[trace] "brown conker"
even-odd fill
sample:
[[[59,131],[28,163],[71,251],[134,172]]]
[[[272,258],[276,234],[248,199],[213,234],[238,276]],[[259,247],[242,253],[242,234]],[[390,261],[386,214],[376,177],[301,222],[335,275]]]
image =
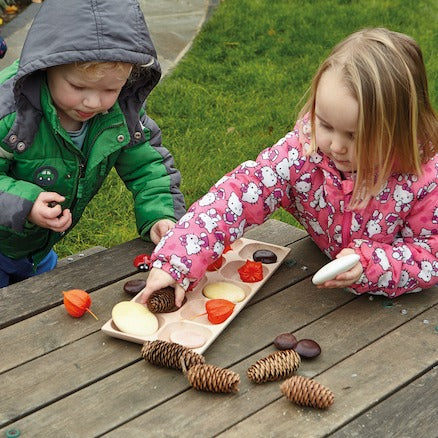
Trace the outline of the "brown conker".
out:
[[[124,292],[128,294],[133,296],[138,294],[146,285],[146,281],[141,279],[133,279],[126,282],[123,287]]]
[[[283,333],[279,335],[274,339],[274,343],[275,347],[279,350],[294,349],[297,343],[297,339],[296,338],[293,334],[289,333]]]
[[[313,340],[309,339],[303,339],[299,341],[298,341],[294,348],[294,349],[301,357],[306,358],[313,358],[317,356],[321,353],[321,349],[318,343]]]

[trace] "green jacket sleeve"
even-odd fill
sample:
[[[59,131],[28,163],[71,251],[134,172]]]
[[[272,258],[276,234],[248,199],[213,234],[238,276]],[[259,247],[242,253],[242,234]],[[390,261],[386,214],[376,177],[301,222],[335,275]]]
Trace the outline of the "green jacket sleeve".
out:
[[[0,226],[19,232],[23,230],[27,217],[31,210],[34,202],[38,196],[43,190],[37,185],[24,181],[14,179],[13,177],[9,176],[11,164],[14,156],[12,152],[4,144],[0,144]],[[8,133],[14,118],[14,114],[11,114],[0,121],[0,138],[4,138]]]
[[[133,195],[137,228],[141,237],[147,239],[149,231],[153,224],[161,219],[169,219],[176,222],[185,212],[184,198],[179,188],[181,180],[180,172],[175,168],[173,158],[167,149],[162,146],[161,139],[161,132],[155,122],[145,114],[142,119],[143,129],[147,140],[143,143],[125,148],[117,160],[116,165],[117,172]]]

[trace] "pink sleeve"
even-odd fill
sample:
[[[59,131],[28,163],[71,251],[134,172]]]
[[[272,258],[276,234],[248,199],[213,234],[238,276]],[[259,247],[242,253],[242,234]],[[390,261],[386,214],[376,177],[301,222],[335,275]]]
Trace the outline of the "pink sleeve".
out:
[[[405,221],[405,225],[401,232],[401,236],[388,244],[371,240],[355,240],[350,246],[360,253],[362,264],[364,268],[364,274],[359,285],[355,285],[354,290],[359,293],[381,291],[392,298],[407,292],[412,292],[432,287],[438,283],[438,215],[437,198],[438,188],[435,188],[416,202]]]
[[[250,226],[263,223],[278,207],[290,205],[290,169],[289,150],[295,149],[294,157],[299,160],[298,151],[302,152],[298,131],[294,130],[275,145],[261,152],[255,161],[246,161],[222,178],[211,188],[209,192],[191,206],[186,214],[164,238],[157,246],[152,256],[153,266],[165,270],[186,289],[195,285],[204,275],[207,267],[221,255],[225,247],[243,235],[244,231]]]

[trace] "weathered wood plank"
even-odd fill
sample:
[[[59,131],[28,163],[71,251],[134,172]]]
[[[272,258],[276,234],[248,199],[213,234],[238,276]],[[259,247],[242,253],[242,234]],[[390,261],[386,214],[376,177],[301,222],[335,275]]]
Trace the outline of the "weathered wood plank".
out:
[[[2,372],[17,367],[12,371],[2,375],[9,382],[13,382],[11,387],[7,383],[3,385],[4,394],[3,399],[12,406],[15,400],[17,404],[14,409],[10,407],[9,411],[13,414],[19,412],[29,412],[36,408],[35,404],[35,388],[30,386],[32,397],[24,391],[17,399],[17,388],[21,388],[21,384],[31,379],[36,368],[45,370],[38,378],[42,385],[46,384],[50,390],[55,391],[50,397],[42,390],[40,403],[56,399],[75,390],[77,384],[82,379],[76,379],[75,373],[77,369],[86,369],[87,365],[80,365],[75,361],[76,367],[71,370],[64,370],[62,379],[59,383],[54,376],[60,360],[52,358],[51,351],[55,356],[59,354],[73,358],[79,357],[85,361],[90,360],[89,355],[93,357],[96,353],[92,349],[85,352],[80,338],[85,338],[86,342],[90,342],[90,335],[101,327],[101,321],[95,321],[91,316],[86,315],[80,319],[71,318],[61,305],[34,317],[13,325],[4,329],[0,332],[3,345],[16,354],[7,356],[2,364]],[[127,298],[122,289],[124,279],[105,288],[93,292],[93,311],[106,321],[110,317],[113,304]],[[128,361],[123,355],[114,354],[114,360],[107,363],[117,369],[128,365],[134,360],[131,356]],[[93,370],[93,375],[92,379],[96,380],[109,371],[106,367],[102,370],[97,365]],[[113,340],[100,333],[96,333],[101,339],[102,335],[106,341]],[[134,278],[144,278],[146,273],[138,273]],[[140,346],[134,344],[137,358]],[[15,417],[9,417],[4,421],[12,421]],[[270,337],[265,343],[271,342]],[[305,258],[305,251],[301,254]],[[29,406],[26,398],[29,397]],[[67,353],[72,349],[73,353]],[[51,369],[54,363],[55,369]],[[0,375],[0,386],[2,380]],[[269,315],[276,318],[273,314]],[[249,352],[254,351],[250,348]]]
[[[152,243],[136,239],[77,260],[73,263],[61,266],[50,273],[46,273],[0,289],[0,329],[16,322],[30,317],[58,305],[63,300],[60,291],[72,289],[81,289],[92,291],[105,286],[112,282],[134,274],[136,270],[132,263],[135,256],[141,253],[151,253],[154,247]],[[251,230],[247,234],[249,238],[258,239],[285,246],[306,236],[305,232],[282,222],[273,220],[269,220],[264,224]]]
[[[2,351],[9,351],[14,353],[3,355],[0,364],[0,373],[45,355],[64,346],[72,343],[96,332],[100,332],[100,328],[111,316],[112,307],[118,302],[131,299],[122,291],[125,279],[104,288],[96,290],[92,295],[92,310],[99,318],[98,322],[90,315],[86,313],[80,318],[72,318],[66,311],[63,305],[54,308],[0,330],[0,342],[2,346]],[[137,273],[128,279],[141,278],[146,279],[147,273]]]
[[[58,260],[57,264],[56,269],[81,259],[81,258],[86,257],[90,255],[98,253],[107,249],[108,248],[106,248],[102,246],[97,246],[89,248],[88,248],[81,252],[76,254],[73,254],[67,257]]]
[[[261,385],[251,384],[246,377],[246,369],[257,360],[273,351],[273,347],[269,346],[232,367],[242,378],[240,393],[229,397],[200,393],[190,390],[115,430],[110,436],[119,436],[125,433],[132,437],[140,437],[145,427],[152,431],[162,432],[165,424],[168,436],[189,437],[195,431],[202,431],[205,436],[213,436],[242,421],[242,427],[230,430],[234,436],[293,436],[296,422],[302,422],[301,413],[297,414],[295,406],[288,403],[280,408],[269,412],[270,418],[263,417],[260,423],[265,421],[270,425],[264,428],[252,427],[252,413],[257,412],[265,406],[280,398],[279,383],[275,382]],[[276,334],[285,331],[293,331],[298,339],[309,338],[317,340],[324,350],[320,357],[314,360],[304,360],[298,373],[310,377],[320,374],[376,341],[383,333],[387,333],[409,321],[409,316],[400,314],[400,308],[408,308],[411,319],[437,302],[436,293],[426,292],[422,295],[412,296],[407,300],[401,298],[399,303],[391,308],[382,307],[384,300],[377,298],[371,301],[366,296],[356,299],[330,313],[327,308],[326,316],[298,330],[293,329],[296,319],[302,317],[303,312],[309,311],[309,302],[294,301],[299,297],[294,294],[287,310],[289,319],[279,310],[277,321],[261,322],[254,334],[250,322],[260,314],[252,313],[249,308],[241,327],[247,326],[246,338],[247,344],[256,343],[255,336],[264,337],[265,331],[273,327]],[[225,339],[213,346],[225,349],[219,352],[213,347],[207,356],[210,363],[222,366],[230,366],[222,359],[226,352],[225,347],[238,350],[245,345],[245,333],[241,333],[234,344]],[[312,434],[320,418],[319,411],[308,410],[311,423],[307,429],[305,424],[295,436],[320,436]],[[276,423],[287,425],[284,430],[277,431]],[[311,287],[302,287],[299,292],[310,291]],[[275,311],[277,307],[268,302],[267,306]],[[315,303],[317,299],[313,296],[308,298]],[[291,290],[296,291],[297,285]],[[384,361],[381,368],[385,368]],[[324,300],[324,294],[320,299]]]
[[[6,351],[14,351],[14,355],[6,355],[0,364],[0,372],[4,371],[25,362],[31,360],[78,339],[99,330],[101,325],[110,318],[112,306],[120,301],[130,299],[122,290],[124,282],[134,278],[147,278],[147,273],[136,272],[135,274],[118,281],[109,287],[95,290],[92,294],[93,310],[100,318],[97,323],[89,314],[80,319],[74,319],[67,315],[63,307],[52,309],[7,327],[0,331],[0,336],[2,347]],[[270,278],[269,282],[265,285],[248,305],[256,302],[291,284],[295,283],[304,278],[324,261],[324,257],[319,250],[314,251],[312,246],[306,244],[308,237],[293,244],[293,254],[300,253],[300,260],[313,268],[308,271],[302,270],[302,264],[297,263],[290,267],[286,265],[280,267],[276,274]],[[281,234],[291,240],[302,237],[301,230],[296,236],[293,230],[289,233],[283,230]],[[62,299],[61,289],[56,293],[58,300]],[[253,233],[252,238],[259,237]]]
[[[396,299],[392,308],[383,307],[384,298],[356,297],[342,290],[320,291],[311,284],[309,276],[326,260],[301,230],[288,234],[287,224],[267,222],[265,230],[253,229],[245,237],[261,240],[257,235],[258,230],[272,243],[283,245],[293,242],[290,259],[298,262],[292,266],[283,264],[270,280],[206,352],[207,362],[235,369],[242,376],[241,393],[233,395],[206,394],[190,389],[182,373],[151,366],[139,358],[140,345],[111,338],[99,331],[100,325],[108,319],[113,305],[125,297],[121,289],[126,276],[108,287],[97,286],[93,293],[93,308],[102,320],[98,323],[91,318],[72,320],[60,306],[1,330],[0,339],[8,339],[8,352],[18,350],[19,360],[8,360],[0,377],[2,396],[0,403],[0,418],[4,423],[0,433],[13,426],[32,436],[45,436],[62,430],[65,436],[96,436],[108,432],[112,436],[192,436],[197,433],[206,437],[219,433],[224,435],[289,436],[298,423],[302,423],[299,436],[305,437],[309,430],[323,433],[327,425],[321,414],[327,415],[347,404],[346,413],[329,418],[331,431],[338,429],[430,368],[431,350],[429,336],[424,345],[417,344],[411,353],[426,355],[417,362],[406,359],[406,339],[425,339],[413,329],[424,328],[423,318],[429,318],[432,330],[436,319],[437,289]],[[336,404],[326,413],[298,408],[282,399],[277,383],[252,385],[244,375],[248,366],[274,349],[271,343],[276,334],[291,330],[300,338],[308,337],[317,340],[323,348],[323,354],[315,360],[303,362],[298,374],[313,376],[336,392]],[[388,370],[395,359],[397,369],[387,386],[383,377],[376,380],[378,400],[372,398],[374,383],[361,376]],[[331,383],[333,378],[338,386],[346,377],[358,386],[352,389],[343,384],[340,389]],[[381,341],[396,335],[396,346]],[[273,417],[266,420],[263,415],[273,407]],[[407,377],[399,371],[405,362],[407,366]],[[258,428],[258,421],[267,422],[266,429]],[[365,385],[365,400],[359,397]],[[361,374],[350,370],[361,366]],[[143,251],[136,251],[129,259],[130,265],[134,256]],[[347,367],[345,371],[334,372],[338,367]],[[340,393],[344,404],[339,407]],[[359,360],[350,363],[356,355]]]
[[[244,237],[283,246],[287,246],[292,243],[307,236],[306,232],[302,230],[280,221],[272,219],[268,219],[265,223],[250,229],[245,233]]]
[[[436,366],[424,375],[413,381],[406,387],[396,393],[330,436],[337,438],[361,438],[365,436],[371,436],[375,438],[426,437],[437,436],[438,425],[436,419],[438,408],[438,370]]]
[[[145,412],[145,414],[114,432],[118,436],[128,431],[129,436],[142,436],[146,431],[159,434],[165,424],[169,436],[188,436],[198,430],[209,436],[224,429],[245,417],[279,397],[277,384],[251,385],[244,376],[246,368],[257,359],[272,350],[271,346],[264,351],[260,351],[242,362],[236,368],[242,376],[242,388],[239,395],[226,396],[197,393],[191,390],[178,394],[186,388],[187,384],[182,376],[169,370],[159,370],[162,374],[175,376],[175,380],[160,380],[160,391],[156,392],[155,374],[151,374],[155,368],[147,364],[136,363],[15,423],[22,430],[42,430],[38,426],[41,422],[46,425],[46,431],[57,426],[59,417],[62,425],[76,434],[85,429],[95,436]],[[272,340],[272,334],[288,329],[294,331],[304,321],[312,321],[309,312],[321,315],[327,314],[326,318],[331,317],[332,323],[325,326],[327,330],[317,338],[323,347],[331,325],[335,327],[342,316],[353,314],[350,320],[346,318],[345,327],[340,327],[335,337],[334,347],[314,361],[307,362],[310,367],[306,373],[316,373],[311,367],[316,365],[319,373],[368,344],[373,336],[379,337],[383,326],[389,331],[391,324],[398,325],[409,318],[395,309],[384,309],[378,301],[370,301],[364,297],[352,301],[347,305],[339,308],[344,312],[339,316],[336,311],[331,313],[327,305],[316,306],[318,290],[311,293],[312,286],[303,281],[303,287],[288,289],[266,300],[244,309],[238,317],[208,350],[206,355],[208,362],[227,367],[241,360],[247,352],[258,350],[259,340],[261,345]],[[430,306],[435,295],[425,293],[415,306],[411,304],[410,315]],[[333,303],[333,309],[345,301],[345,291],[331,291],[331,296],[325,294],[319,298],[322,302],[334,300],[336,295],[341,302]],[[371,318],[367,335],[362,340],[363,326],[358,324],[349,330],[351,322],[362,321]],[[237,339],[232,338],[233,344],[224,335],[235,331],[237,321],[249,330],[236,332]],[[300,338],[310,337],[309,326],[305,324],[297,334]],[[217,347],[223,343],[221,357],[215,360]],[[271,301],[283,293],[285,297],[274,306]],[[94,417],[96,404],[105,416]],[[141,366],[147,367],[148,372],[139,380]],[[250,325],[255,321],[259,322],[257,330],[252,330]],[[81,415],[81,425],[75,424],[74,417]],[[165,399],[173,397],[170,401],[154,408]],[[266,316],[266,308],[274,309],[271,315]],[[265,332],[271,325],[275,325],[272,332]],[[135,405],[127,403],[129,399],[136,400]],[[68,409],[71,419],[64,418]],[[71,379],[75,376],[63,376]],[[347,306],[353,306],[349,311]],[[138,435],[133,434],[137,429]],[[119,383],[126,382],[126,386]],[[184,382],[183,387],[178,384]]]
[[[72,289],[83,289],[89,291],[105,286],[111,282],[134,274],[136,270],[132,262],[134,257],[143,252],[147,253],[153,249],[153,244],[136,239],[113,248],[82,258],[73,263],[58,268],[51,272],[27,279],[21,282],[0,289],[0,328],[4,327],[32,316],[58,305],[63,300],[60,291]]]
[[[182,373],[159,369],[143,362],[132,365],[133,358],[129,353],[119,355],[116,348],[112,349],[114,342],[124,343],[107,337],[102,333],[96,333],[45,355],[38,359],[0,375],[0,383],[3,401],[8,407],[9,416],[4,419],[5,423],[15,421],[20,410],[31,414],[13,424],[21,430],[49,431],[61,424],[75,436],[80,435],[80,431],[86,429],[92,437],[104,431],[109,430],[176,395],[189,387]],[[260,334],[260,326],[267,329],[285,319],[293,305],[290,299],[290,289],[285,291],[276,295],[284,295],[278,306],[278,311],[266,313],[266,300],[243,309],[238,318],[230,324],[224,334],[231,335],[232,343],[221,335],[210,348],[214,352],[216,344],[221,345],[220,362],[211,360],[209,350],[206,356],[210,363],[227,366],[240,360],[244,354],[252,355],[257,350],[260,341],[265,345],[272,341],[272,333],[267,330]],[[315,307],[295,320],[302,325],[306,324],[310,318],[317,318],[327,310],[323,305]],[[38,377],[39,385],[31,385],[27,391],[21,391],[18,398],[17,393],[24,382],[30,382],[36,370],[43,370]],[[328,298],[334,308],[347,299],[345,293],[337,291],[338,299]],[[258,330],[249,335],[246,331],[242,332],[238,327],[253,324],[258,320]],[[311,303],[315,300],[316,290],[311,294],[302,299],[303,307],[311,307]],[[107,416],[95,418],[91,415],[95,410],[96,405],[100,405],[99,412],[105,412]],[[59,371],[59,363],[64,360],[74,362]],[[110,352],[98,347],[99,341],[111,346]],[[155,391],[157,377],[161,372],[163,376],[160,381],[159,391]],[[139,357],[140,345],[134,344],[133,354]],[[173,374],[179,381],[176,386],[175,380],[163,378]],[[82,389],[85,375],[88,383],[95,383]],[[120,371],[106,377],[111,369]],[[93,348],[84,348],[85,344],[97,346]],[[131,398],[137,403],[124,403]],[[139,372],[143,368],[148,369],[146,374]],[[69,412],[69,418],[65,418],[65,411]],[[51,404],[43,408],[48,400]],[[81,418],[81,422],[77,422],[78,414]],[[119,383],[127,382],[125,386]]]
[[[438,364],[437,336],[433,327],[423,323],[424,319],[438,321],[438,307],[435,306],[351,356],[319,375],[316,380],[331,389],[335,395],[335,403],[327,410],[322,412],[314,409],[297,407],[282,397],[224,432],[225,437],[239,437],[243,434],[271,437],[283,436],[298,437],[320,437],[325,436],[365,412],[378,403],[402,388],[412,380]],[[417,424],[412,424],[413,429],[403,431],[410,436],[417,436]],[[435,414],[430,420],[434,431],[438,430],[438,420]],[[421,339],[421,342],[408,342],[409,339]],[[288,421],[280,421],[283,413]],[[406,403],[403,409],[410,409],[410,404]]]

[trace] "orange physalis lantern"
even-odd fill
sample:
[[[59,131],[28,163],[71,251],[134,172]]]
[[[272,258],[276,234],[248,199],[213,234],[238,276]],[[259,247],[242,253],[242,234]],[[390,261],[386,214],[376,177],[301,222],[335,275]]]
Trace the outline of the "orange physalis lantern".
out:
[[[233,302],[223,299],[214,299],[207,301],[205,305],[207,313],[208,319],[212,324],[219,324],[225,321],[233,312],[235,305]]]
[[[85,312],[89,312],[96,320],[98,320],[97,316],[89,309],[91,306],[92,301],[88,293],[83,290],[75,289],[63,292],[63,299],[65,308],[70,315],[77,318],[81,317]]]
[[[218,259],[207,266],[207,271],[212,272],[220,269],[223,263],[224,259],[225,258],[221,255]]]
[[[213,324],[219,324],[225,321],[233,312],[235,307],[235,303],[224,299],[209,299],[205,304],[206,312],[193,316],[188,320],[193,320],[201,316],[207,315],[208,320]]]

